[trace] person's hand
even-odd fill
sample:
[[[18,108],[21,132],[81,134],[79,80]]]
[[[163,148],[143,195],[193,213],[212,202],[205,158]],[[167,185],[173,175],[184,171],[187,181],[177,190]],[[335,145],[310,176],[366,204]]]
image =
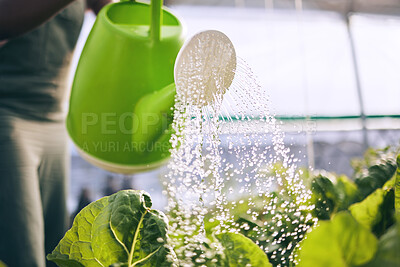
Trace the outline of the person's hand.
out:
[[[112,0],[86,0],[87,6],[90,9],[97,15],[100,10],[106,5],[112,2]]]

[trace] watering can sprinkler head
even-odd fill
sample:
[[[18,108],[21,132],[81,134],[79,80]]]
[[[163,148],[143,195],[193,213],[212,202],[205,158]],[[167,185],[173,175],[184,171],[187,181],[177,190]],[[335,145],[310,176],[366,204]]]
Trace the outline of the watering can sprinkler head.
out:
[[[176,60],[174,70],[174,78],[179,99],[183,99],[189,104],[201,107],[208,105],[216,99],[214,98],[222,97],[231,84],[235,75],[237,61],[236,60],[236,53],[233,45],[229,38],[224,33],[214,30],[207,30],[196,34],[184,44],[179,53]]]
[[[132,139],[135,142],[150,142],[157,139],[164,134],[171,134],[168,131],[162,132],[163,122],[162,117],[165,116],[172,118],[175,99],[175,94],[178,94],[178,99],[190,105],[195,105],[200,108],[212,103],[214,99],[223,95],[232,83],[235,74],[236,66],[236,55],[234,47],[232,43],[226,35],[221,32],[213,30],[208,30],[197,33],[191,38],[187,40],[179,52],[175,62],[174,73],[175,82],[167,86],[160,90],[144,96],[136,103],[134,114],[142,119],[138,121],[138,131],[133,132]],[[151,123],[147,120],[154,120],[147,114],[155,114],[159,118],[156,123]],[[152,129],[149,131],[150,123]]]

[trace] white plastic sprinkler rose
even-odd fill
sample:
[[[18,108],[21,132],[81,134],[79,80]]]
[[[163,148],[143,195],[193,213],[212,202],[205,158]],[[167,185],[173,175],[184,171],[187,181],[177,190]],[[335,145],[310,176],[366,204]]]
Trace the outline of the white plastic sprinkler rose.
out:
[[[233,45],[229,38],[220,31],[212,30],[208,30],[196,34],[190,39],[185,42],[178,55],[175,63],[174,72],[174,76],[178,98],[183,99],[189,104],[202,107],[212,102],[215,98],[223,95],[231,84],[235,74],[236,66],[236,53]]]

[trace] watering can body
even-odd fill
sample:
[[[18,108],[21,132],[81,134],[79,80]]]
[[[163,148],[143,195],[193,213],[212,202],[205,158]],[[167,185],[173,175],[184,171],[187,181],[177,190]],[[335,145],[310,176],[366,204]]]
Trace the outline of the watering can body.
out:
[[[175,59],[184,41],[182,26],[177,17],[164,9],[157,15],[153,7],[145,3],[129,2],[121,2],[108,5],[100,11],[80,57],[73,84],[70,100],[70,107],[67,119],[67,128],[71,138],[84,158],[90,162],[107,170],[122,173],[133,173],[158,167],[169,155],[169,143],[171,115],[169,111],[174,104],[173,71]],[[157,21],[153,22],[155,16],[162,18],[159,22],[162,26],[157,29]],[[160,104],[153,109],[154,104],[151,100],[156,98]],[[157,94],[162,88],[166,88],[161,93]]]

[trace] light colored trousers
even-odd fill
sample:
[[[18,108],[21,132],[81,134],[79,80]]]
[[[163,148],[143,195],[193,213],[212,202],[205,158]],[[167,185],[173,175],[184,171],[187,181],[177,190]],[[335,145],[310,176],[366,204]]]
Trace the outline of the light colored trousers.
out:
[[[64,234],[68,223],[68,216],[66,207],[67,187],[67,171],[69,166],[67,148],[67,139],[64,122],[58,122],[40,121],[24,118],[8,110],[0,108],[0,259],[10,267],[33,267],[56,266],[46,261],[45,256],[53,250]]]

